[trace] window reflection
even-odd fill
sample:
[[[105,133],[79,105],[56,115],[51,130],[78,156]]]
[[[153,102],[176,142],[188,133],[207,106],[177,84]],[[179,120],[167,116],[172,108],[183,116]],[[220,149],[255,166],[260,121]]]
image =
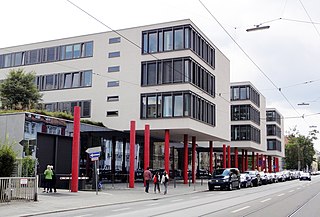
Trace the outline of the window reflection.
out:
[[[152,53],[157,52],[157,33],[149,33],[149,52]]]
[[[172,97],[171,95],[169,96],[163,96],[163,117],[171,117],[172,115]]]
[[[174,115],[175,117],[179,116],[183,116],[183,96],[181,95],[174,95]]]
[[[175,30],[174,31],[174,48],[175,50],[179,49],[183,49],[183,29],[177,29]]]
[[[164,51],[169,51],[173,49],[173,35],[172,30],[168,31],[164,31]]]

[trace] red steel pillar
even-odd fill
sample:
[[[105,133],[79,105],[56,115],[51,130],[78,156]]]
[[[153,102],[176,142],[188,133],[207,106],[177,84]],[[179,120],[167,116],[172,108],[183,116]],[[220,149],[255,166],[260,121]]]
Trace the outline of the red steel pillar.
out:
[[[223,144],[223,168],[226,168],[227,167],[226,162],[226,146],[227,145]]]
[[[276,172],[279,172],[279,160],[276,156],[275,160],[276,162]]]
[[[184,168],[183,172],[184,174],[183,173],[184,180],[184,184],[188,184],[188,161],[189,157],[188,152],[188,135],[186,134],[184,134],[184,165],[183,169]]]
[[[194,136],[192,136],[192,183],[195,183],[196,179],[195,167],[196,155],[196,137]]]
[[[149,166],[150,147],[150,127],[147,123],[145,126],[144,137],[144,170],[148,170],[147,169]],[[145,185],[145,182],[144,183]]]
[[[262,154],[260,154],[261,158],[261,171],[264,171],[264,155]]]
[[[259,153],[256,153],[256,166],[258,171],[260,171],[259,166]]]
[[[169,173],[169,169],[170,157],[169,159],[170,155],[170,149],[169,145],[170,137],[170,133],[168,129],[166,130],[165,131],[165,140],[164,155],[165,171],[166,171],[168,175]]]
[[[268,172],[271,173],[272,171],[272,157],[270,156],[268,156]]]
[[[245,152],[245,170],[248,170],[248,154],[246,149]]]
[[[231,168],[231,150],[230,145],[227,146],[227,150],[228,156],[227,154],[228,158],[228,168]]]
[[[235,158],[235,168],[236,168],[240,167],[238,165],[238,149],[236,146],[234,150]]]
[[[74,130],[73,134],[72,151],[72,173],[71,188],[71,192],[78,192],[78,186],[79,166],[79,161],[80,141],[80,108],[79,106],[75,106],[74,109]]]
[[[211,175],[213,171],[213,141],[209,141],[209,171]]]
[[[134,168],[135,158],[135,149],[136,137],[135,121],[131,121],[130,124],[130,158],[129,175],[129,188],[134,188],[135,172]]]
[[[244,149],[242,149],[242,172],[246,171],[245,170],[245,162],[244,153]]]
[[[255,154],[256,153],[252,152],[252,170],[256,169],[255,168],[255,161],[254,156],[255,158]]]

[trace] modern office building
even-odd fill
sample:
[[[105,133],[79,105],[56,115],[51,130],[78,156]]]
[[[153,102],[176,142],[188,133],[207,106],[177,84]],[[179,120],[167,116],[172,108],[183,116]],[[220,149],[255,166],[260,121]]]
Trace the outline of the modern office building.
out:
[[[165,167],[169,165],[169,142],[183,143],[188,150],[188,142],[192,141],[192,154],[197,141],[204,141],[212,145],[212,141],[228,141],[230,137],[230,113],[229,94],[220,94],[230,92],[230,64],[227,58],[196,25],[189,20],[170,22],[74,37],[30,44],[5,48],[0,49],[0,79],[4,79],[11,69],[23,68],[27,72],[34,71],[36,75],[36,85],[43,95],[42,107],[49,111],[64,111],[73,112],[73,107],[77,105],[81,107],[81,117],[102,122],[109,128],[126,132],[130,131],[130,121],[135,120],[137,135],[144,136],[146,123],[150,126],[150,138],[158,141],[165,156]],[[249,150],[264,150],[266,146],[256,144],[255,141],[250,141]],[[254,130],[255,124],[248,126],[248,130]],[[156,150],[155,144],[151,142],[151,149]],[[184,161],[184,172],[188,163]],[[192,158],[193,171],[195,158]],[[127,144],[120,139],[119,143]],[[183,157],[187,159],[187,151]]]

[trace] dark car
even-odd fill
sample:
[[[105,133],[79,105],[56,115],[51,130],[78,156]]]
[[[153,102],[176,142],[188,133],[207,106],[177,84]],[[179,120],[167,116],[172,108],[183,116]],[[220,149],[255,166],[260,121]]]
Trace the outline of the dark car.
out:
[[[251,171],[247,171],[243,172],[246,173],[250,175],[252,180],[251,180],[253,184],[253,186],[257,186],[261,185],[261,180],[259,172],[257,170],[253,170]]]
[[[240,171],[236,168],[226,168],[224,169],[215,169],[212,176],[209,180],[208,183],[208,187],[210,191],[211,191],[215,189],[225,189],[232,190],[235,188],[240,189],[241,187],[240,175]]]
[[[241,173],[240,179],[241,181],[241,186],[242,188],[253,187],[252,179],[250,175],[246,173]]]

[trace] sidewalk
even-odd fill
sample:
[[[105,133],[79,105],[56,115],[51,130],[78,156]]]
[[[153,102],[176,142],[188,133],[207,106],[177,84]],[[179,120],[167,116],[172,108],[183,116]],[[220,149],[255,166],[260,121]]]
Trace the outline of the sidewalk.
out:
[[[53,213],[62,212],[67,210],[82,209],[93,207],[106,206],[114,204],[128,203],[138,201],[161,199],[180,195],[191,194],[207,190],[207,180],[203,180],[202,186],[199,179],[196,184],[183,184],[177,181],[175,189],[173,181],[170,182],[168,188],[168,194],[166,195],[153,193],[153,184],[150,184],[150,188],[149,193],[145,193],[144,190],[143,183],[135,183],[135,188],[131,189],[127,188],[127,184],[125,183],[110,184],[104,185],[102,191],[99,191],[97,196],[95,191],[80,191],[76,193],[58,189],[56,193],[42,193],[43,189],[39,189],[38,200],[37,202],[31,201],[27,202],[23,201],[16,202],[14,201],[7,204],[0,204],[0,210],[1,216],[33,216],[48,213]]]

